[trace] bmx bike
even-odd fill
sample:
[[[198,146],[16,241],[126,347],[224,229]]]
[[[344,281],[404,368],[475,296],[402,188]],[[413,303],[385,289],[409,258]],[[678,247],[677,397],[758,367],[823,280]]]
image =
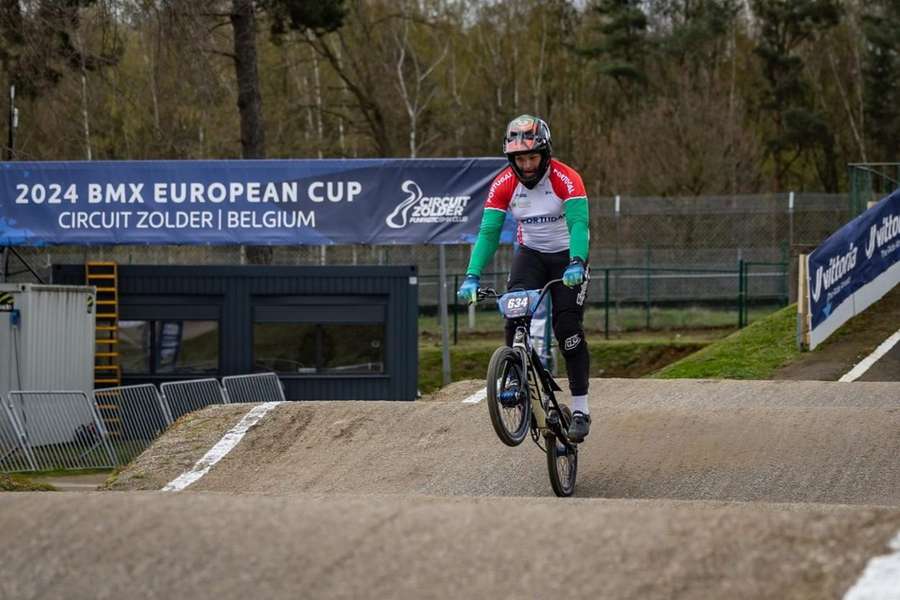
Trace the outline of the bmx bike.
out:
[[[518,446],[529,434],[536,445],[546,454],[549,476],[553,492],[560,497],[568,497],[574,493],[577,471],[578,447],[566,437],[572,416],[570,409],[557,401],[554,393],[562,390],[541,362],[531,341],[528,323],[553,284],[561,284],[561,279],[550,280],[541,290],[511,291],[500,295],[492,288],[478,289],[477,299],[495,298],[502,316],[514,322],[515,332],[512,347],[504,345],[495,350],[489,362],[486,379],[486,397],[492,425],[501,441],[510,446]]]

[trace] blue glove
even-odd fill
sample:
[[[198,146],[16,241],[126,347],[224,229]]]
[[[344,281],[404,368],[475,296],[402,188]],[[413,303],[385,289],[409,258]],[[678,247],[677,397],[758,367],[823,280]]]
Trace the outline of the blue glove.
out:
[[[472,274],[466,276],[457,293],[458,298],[462,301],[470,304],[476,302],[477,298],[477,292],[479,288],[480,277]]]
[[[569,264],[564,273],[562,279],[565,286],[572,287],[576,287],[582,284],[585,279],[585,265],[581,258],[575,257]]]

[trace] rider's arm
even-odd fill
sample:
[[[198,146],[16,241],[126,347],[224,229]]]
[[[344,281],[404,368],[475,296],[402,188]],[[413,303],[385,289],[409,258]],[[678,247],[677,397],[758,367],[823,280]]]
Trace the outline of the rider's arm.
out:
[[[504,211],[487,207],[484,211],[478,236],[465,274],[480,276],[483,269],[490,261],[498,247],[500,236],[506,213]]]
[[[480,276],[484,268],[491,260],[499,244],[499,240],[507,209],[516,186],[515,175],[510,167],[505,167],[494,179],[489,188],[478,236],[466,271],[467,275]]]
[[[589,226],[588,201],[586,197],[566,199],[563,207],[567,226],[570,237],[570,259],[580,258],[582,261],[587,262],[589,249]]]

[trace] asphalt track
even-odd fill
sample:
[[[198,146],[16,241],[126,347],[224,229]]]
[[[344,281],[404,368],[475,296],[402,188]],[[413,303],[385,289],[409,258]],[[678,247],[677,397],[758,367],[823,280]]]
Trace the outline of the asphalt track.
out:
[[[0,598],[225,598],[270,597],[352,598],[543,597],[684,599],[703,598],[842,598],[873,556],[888,553],[887,543],[900,529],[900,383],[592,380],[594,426],[589,440],[581,446],[577,499],[552,498],[543,456],[529,441],[517,448],[504,447],[491,431],[485,404],[462,404],[460,400],[410,403],[286,403],[271,411],[219,464],[184,492],[155,492],[195,463],[250,407],[213,407],[182,420],[118,477],[114,493],[0,494],[0,529],[10,540],[0,546]]]

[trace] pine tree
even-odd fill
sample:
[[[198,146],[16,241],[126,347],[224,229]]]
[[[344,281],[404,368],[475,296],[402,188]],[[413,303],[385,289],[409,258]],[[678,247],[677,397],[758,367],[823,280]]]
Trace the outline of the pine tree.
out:
[[[866,40],[863,69],[865,129],[876,161],[900,161],[900,93],[900,0],[881,0],[868,3],[866,12],[863,17],[863,29]]]
[[[767,150],[773,161],[775,190],[785,190],[786,179],[791,167],[805,151],[820,147],[826,156],[825,162],[832,162],[819,172],[825,187],[837,191],[837,174],[834,155],[834,136],[824,118],[812,108],[811,91],[803,76],[804,63],[799,51],[802,46],[838,23],[842,14],[839,0],[753,0],[752,7],[760,28],[759,41],[754,51],[762,62],[763,74],[769,86],[763,91],[760,108],[771,116],[772,130],[765,138]]]
[[[578,49],[580,53],[598,61],[598,69],[601,74],[612,77],[621,88],[627,89],[630,84],[646,82],[646,74],[643,68],[643,63],[647,48],[647,41],[646,37],[648,21],[640,0],[599,0],[592,8],[592,12],[597,18],[599,22],[596,29],[601,36],[596,46]]]

